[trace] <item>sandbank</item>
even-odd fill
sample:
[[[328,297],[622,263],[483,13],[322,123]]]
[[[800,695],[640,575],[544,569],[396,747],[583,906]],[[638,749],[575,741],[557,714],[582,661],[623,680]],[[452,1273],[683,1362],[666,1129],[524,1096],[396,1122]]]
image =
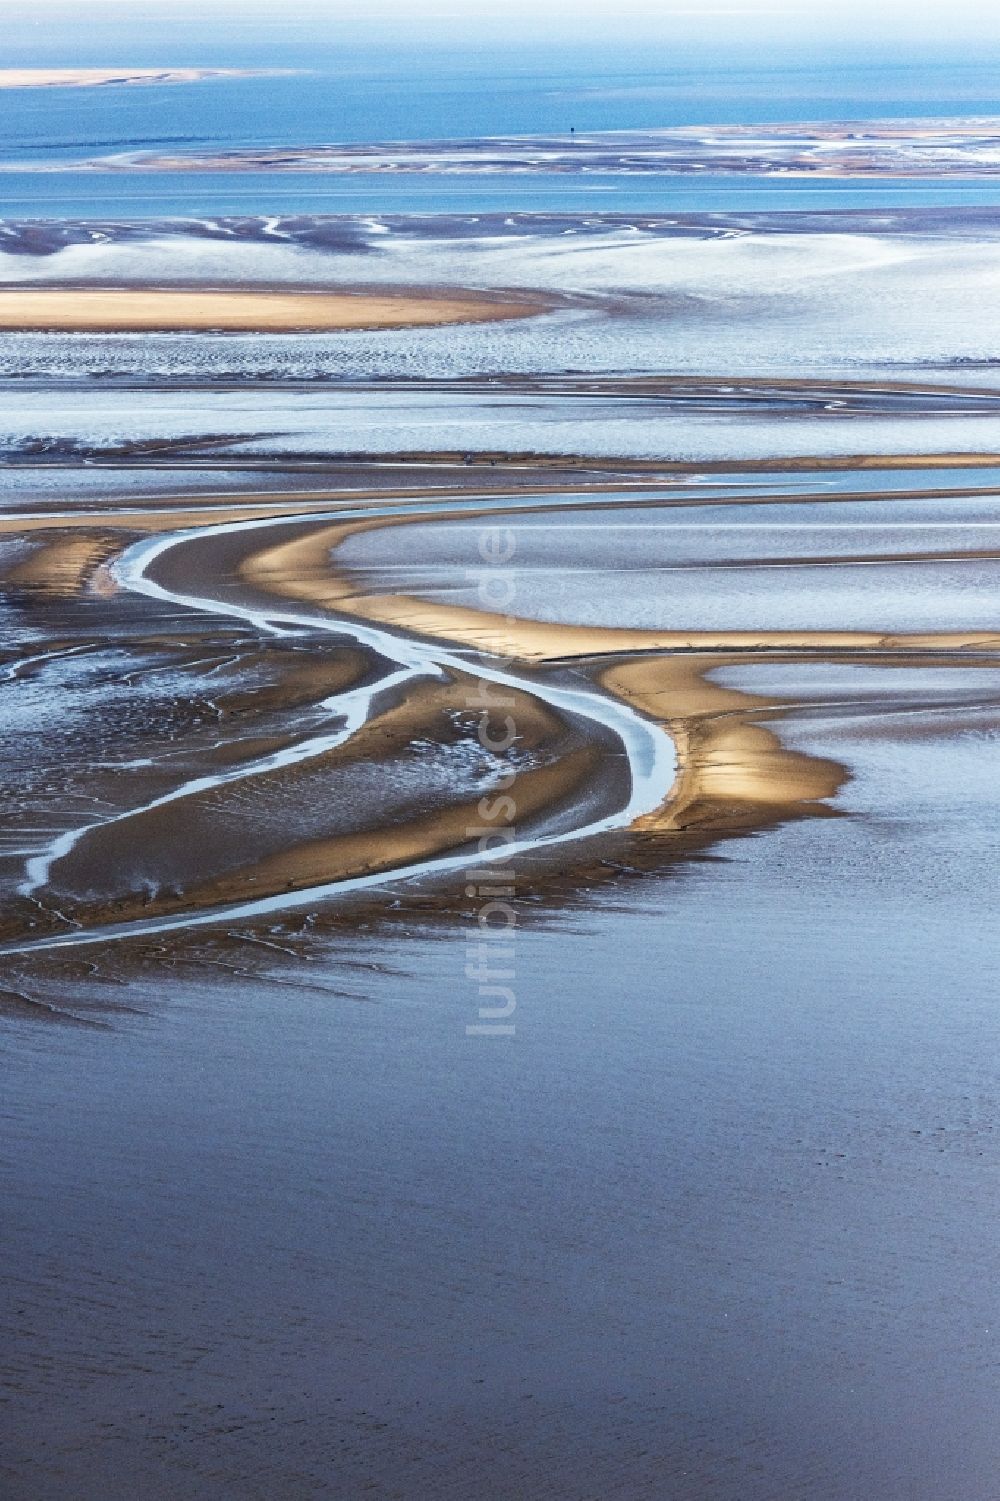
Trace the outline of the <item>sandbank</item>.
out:
[[[311,332],[441,325],[525,317],[542,310],[542,303],[527,296],[508,299],[470,292],[384,293],[151,289],[107,290],[55,288],[42,290],[0,290],[0,330],[28,332]]]
[[[114,85],[142,85],[198,82],[209,78],[251,76],[246,70],[183,67],[177,68],[94,69],[90,68],[14,68],[0,69],[0,89],[12,89],[50,87],[94,87]]]

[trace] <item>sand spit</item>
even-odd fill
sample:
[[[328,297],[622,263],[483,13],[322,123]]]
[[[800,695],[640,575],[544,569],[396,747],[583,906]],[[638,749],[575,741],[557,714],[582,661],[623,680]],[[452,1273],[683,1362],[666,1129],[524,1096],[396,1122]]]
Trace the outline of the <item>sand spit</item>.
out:
[[[635,822],[636,832],[669,834],[697,829],[722,833],[756,828],[810,811],[834,796],[848,778],[840,764],[784,749],[775,731],[751,719],[764,708],[765,700],[711,683],[706,673],[737,662],[744,666],[778,651],[807,652],[813,657],[841,649],[879,651],[893,644],[875,633],[736,633],[649,632],[555,625],[397,596],[358,595],[329,563],[330,549],[348,533],[382,523],[362,522],[324,530],[264,552],[246,563],[242,571],[247,581],[276,594],[310,600],[329,608],[518,661],[525,667],[570,662],[586,668],[595,663],[595,679],[606,689],[664,727],[674,740],[678,757],[678,776],[664,807]],[[895,644],[916,650],[931,646],[951,650],[1000,642],[965,637],[901,638]],[[768,719],[781,716],[772,699],[768,701]],[[619,658],[612,666],[599,665],[609,657]]]
[[[622,661],[600,671],[599,680],[612,692],[666,725],[677,747],[679,773],[664,809],[636,823],[640,832],[729,832],[760,828],[791,816],[832,811],[828,804],[848,779],[848,770],[837,762],[784,748],[776,731],[754,719],[765,714],[770,723],[786,711],[773,700],[717,685],[708,675],[715,669],[736,664],[749,665],[746,655],[702,654],[695,656],[660,656]],[[802,661],[791,652],[783,661]]]
[[[159,84],[178,84],[204,81],[208,79],[261,76],[256,70],[182,67],[159,69],[149,68],[121,69],[56,68],[50,69],[15,68],[0,69],[0,89],[72,87],[136,86]]]
[[[330,559],[337,546],[349,536],[372,528],[469,517],[470,513],[434,513],[433,517],[410,516],[370,518],[319,526],[316,530],[253,554],[240,566],[243,579],[281,597],[307,600],[343,613],[527,663],[650,651],[805,650],[979,650],[1000,648],[1000,632],[899,634],[871,631],[658,631],[542,622],[398,594],[363,594],[349,577],[337,571]],[[489,514],[503,514],[502,508],[491,507]]]
[[[592,670],[603,687],[665,727],[674,741],[678,757],[678,777],[664,806],[633,825],[642,834],[732,833],[757,828],[798,815],[829,811],[829,802],[848,778],[840,763],[786,749],[770,723],[787,712],[782,704],[714,684],[708,674],[720,667],[766,661],[871,660],[883,660],[887,653],[956,655],[999,649],[1000,635],[978,632],[891,634],[867,631],[646,631],[552,624],[397,594],[363,594],[331,564],[330,555],[347,535],[376,526],[399,525],[411,517],[340,523],[259,553],[243,565],[243,577],[270,592],[322,604],[327,608],[538,667],[569,662]],[[757,722],[766,710],[767,725]]]
[[[122,533],[98,531],[91,526],[68,532],[42,530],[32,539],[33,545],[28,556],[0,575],[0,583],[9,590],[28,590],[54,598],[72,599],[95,583],[102,565],[121,549]]]
[[[543,303],[526,295],[507,299],[493,295],[456,292],[364,293],[311,291],[305,292],[135,289],[107,290],[53,288],[44,290],[0,290],[0,330],[28,332],[311,332],[432,326],[522,318],[542,310]]]

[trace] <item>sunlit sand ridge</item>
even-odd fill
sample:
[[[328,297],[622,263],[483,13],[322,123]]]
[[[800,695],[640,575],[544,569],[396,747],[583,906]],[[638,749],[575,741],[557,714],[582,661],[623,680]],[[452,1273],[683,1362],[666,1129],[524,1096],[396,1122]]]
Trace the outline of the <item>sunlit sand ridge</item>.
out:
[[[525,298],[507,300],[494,296],[320,292],[246,292],[230,290],[0,290],[0,329],[97,332],[156,332],[214,330],[230,332],[283,332],[388,328],[484,321],[523,317],[540,310],[542,303]]]
[[[997,639],[989,632],[956,628],[936,631],[639,629],[532,619],[529,595],[503,617],[437,596],[395,592],[390,579],[339,561],[345,542],[367,536],[408,537],[407,529],[511,523],[548,514],[561,522],[588,509],[607,521],[585,535],[612,537],[616,513],[640,503],[651,528],[662,506],[696,513],[700,497],[612,496],[598,485],[573,499],[550,470],[548,495],[503,490],[489,498],[459,487],[450,499],[330,493],[320,502],[290,495],[147,508],[141,505],[46,525],[43,515],[6,525],[31,543],[7,568],[6,585],[39,602],[88,598],[113,618],[130,592],[180,606],[187,654],[202,639],[187,673],[193,705],[209,694],[217,730],[208,742],[197,718],[176,732],[189,771],[180,777],[159,757],[134,756],[133,787],[118,813],[73,826],[30,854],[7,904],[6,942],[16,952],[53,943],[62,947],[274,916],[373,888],[389,874],[436,877],[446,895],[479,798],[501,779],[502,765],[475,748],[474,685],[483,677],[505,683],[517,715],[518,848],[545,863],[545,850],[570,840],[582,881],[593,879],[593,857],[608,840],[633,839],[631,858],[640,865],[677,858],[713,839],[830,809],[847,773],[839,762],[783,747],[781,724],[797,715],[795,701],[719,685],[719,670],[762,663],[878,662],[904,673],[908,662],[971,670],[993,659]],[[18,674],[26,683],[66,657],[82,669],[92,648],[55,640]],[[833,527],[874,499],[818,499],[808,471],[799,482]],[[871,567],[897,568],[900,554],[874,555],[848,526],[848,546]],[[247,634],[230,648],[210,646],[219,627],[198,625],[200,611]],[[161,629],[129,651],[175,654],[182,645]],[[641,766],[659,733],[675,750],[651,777]],[[733,527],[760,502],[722,488]],[[799,484],[763,498],[776,518],[798,500]],[[940,533],[932,526],[920,553],[929,569],[941,565]],[[266,690],[237,688],[242,662],[265,674]],[[980,549],[952,556],[979,565],[1000,556]],[[236,817],[243,824],[239,841],[217,839]],[[980,494],[956,472],[955,496]],[[796,566],[824,568],[836,560],[814,557]],[[314,642],[305,658],[295,643],[299,637]],[[150,543],[126,546],[128,539],[145,532]],[[561,686],[572,667],[578,687]],[[206,652],[208,681],[198,685]]]

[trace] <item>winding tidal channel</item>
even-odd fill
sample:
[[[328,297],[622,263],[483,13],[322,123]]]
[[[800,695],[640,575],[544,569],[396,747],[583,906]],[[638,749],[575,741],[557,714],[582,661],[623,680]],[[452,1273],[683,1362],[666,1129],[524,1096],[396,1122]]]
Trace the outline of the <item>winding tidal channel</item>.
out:
[[[389,666],[367,685],[324,699],[318,709],[338,724],[336,729],[291,744],[281,750],[226,771],[199,776],[112,820],[118,822],[166,808],[195,796],[317,759],[347,742],[372,718],[379,704],[416,683],[444,679],[449,672],[469,677],[470,659],[445,650],[440,644],[356,622],[328,621],[320,610],[292,612],[174,590],[158,580],[158,566],[179,547],[189,554],[181,566],[198,573],[198,553],[226,538],[258,551],[270,532],[287,533],[352,519],[352,513],[328,509],[292,522],[264,519],[234,521],[172,533],[133,544],[108,565],[111,577],[124,589],[184,609],[234,618],[265,635],[286,638],[322,629],[345,635]],[[543,847],[625,828],[663,805],[674,777],[675,763],[670,736],[628,706],[599,691],[534,682],[480,660],[472,664],[479,682],[535,697],[554,712],[598,727],[613,736],[628,764],[628,795],[623,804],[597,818],[585,805],[576,826],[507,842],[475,855],[480,862],[504,860]],[[379,870],[199,912],[185,912],[132,923],[110,924],[0,948],[6,954],[95,944],[225,922],[251,920],[317,904],[340,894],[384,885],[387,872]],[[85,841],[92,830],[107,828],[107,819],[59,835],[40,853],[29,857],[19,895],[31,898],[50,884],[54,866]],[[394,881],[467,869],[474,850],[390,866]],[[411,521],[443,513],[444,505],[378,508],[369,513],[372,520],[402,515]],[[471,704],[508,703],[503,694],[487,694]],[[481,501],[478,506],[485,527],[491,506]],[[530,508],[542,502],[528,497],[518,503]],[[510,511],[510,501],[494,508]]]
[[[988,471],[930,468],[684,476],[570,483],[556,471],[535,491],[522,464],[479,493],[444,466],[413,471],[429,488],[392,494],[393,467],[370,466],[368,491],[210,494],[151,504],[129,495],[112,508],[20,511],[5,518],[6,534],[23,538],[9,568],[10,597],[43,645],[8,670],[9,692],[21,694],[30,715],[53,672],[69,687],[65,706],[91,750],[61,825],[32,845],[30,801],[8,829],[9,904],[2,953],[25,956],[309,913],[340,897],[429,880],[439,892],[476,861],[551,860],[560,845],[583,873],[606,842],[629,834],[660,861],[703,841],[828,807],[850,772],[833,759],[804,755],[784,744],[776,720],[867,701],[865,667],[899,687],[910,668],[962,669],[978,704],[995,648],[988,591],[1000,556]],[[856,676],[857,692],[756,693],[731,672],[763,666]],[[504,837],[476,845],[475,813],[502,793]],[[158,708],[139,725],[120,702],[140,673]],[[910,688],[882,703],[883,715],[909,712]],[[88,796],[98,811],[80,820],[69,809]],[[102,616],[107,639],[80,635]]]

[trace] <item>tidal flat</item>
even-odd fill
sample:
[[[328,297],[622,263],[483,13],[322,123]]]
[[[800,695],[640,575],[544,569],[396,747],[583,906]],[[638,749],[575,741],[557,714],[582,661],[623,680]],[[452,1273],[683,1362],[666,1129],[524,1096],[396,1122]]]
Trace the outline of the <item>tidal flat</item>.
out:
[[[995,210],[815,220],[513,216],[484,223],[272,216],[163,223],[5,223],[0,234],[2,297],[102,296],[402,297],[416,326],[332,330],[10,332],[3,339],[0,432],[0,1026],[7,1055],[4,1256],[9,1300],[1,1473],[11,1500],[348,1496],[861,1501],[991,1501],[1000,1455],[995,1421],[997,1018],[995,759],[1000,738],[1000,385],[996,379]],[[443,304],[520,314],[428,327]]]

